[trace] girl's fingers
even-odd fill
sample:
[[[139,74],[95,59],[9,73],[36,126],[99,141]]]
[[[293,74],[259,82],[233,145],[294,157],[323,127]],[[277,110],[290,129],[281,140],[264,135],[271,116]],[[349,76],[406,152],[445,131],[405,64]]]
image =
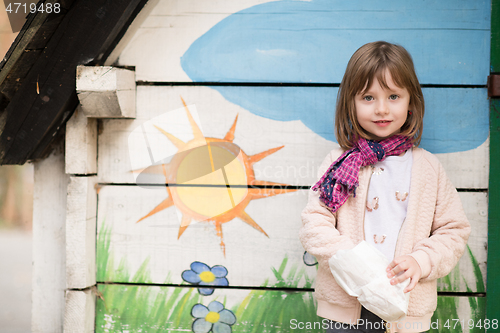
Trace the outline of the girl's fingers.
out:
[[[406,271],[408,268],[406,264],[405,266],[405,262],[402,262],[398,264],[393,266],[390,270],[388,267],[388,274],[387,274],[389,278],[396,276],[401,272]]]
[[[401,283],[410,278],[410,284],[405,288],[404,293],[408,292],[414,289],[420,278],[420,271],[417,262],[412,258],[408,256],[402,256],[404,257],[399,257],[393,260],[386,269],[388,278],[390,278],[391,285],[395,285]]]
[[[418,279],[414,278],[412,278],[409,285],[405,288],[404,293],[411,292],[409,291],[413,290],[418,282]]]
[[[407,272],[405,272],[405,273],[395,277],[389,282],[393,285],[394,285],[402,282],[408,279],[408,278],[412,276]]]

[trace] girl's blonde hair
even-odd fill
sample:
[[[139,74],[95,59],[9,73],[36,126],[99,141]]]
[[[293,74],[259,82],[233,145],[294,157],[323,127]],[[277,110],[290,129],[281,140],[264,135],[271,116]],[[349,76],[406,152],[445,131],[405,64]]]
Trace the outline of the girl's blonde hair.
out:
[[[369,139],[369,134],[362,128],[357,120],[355,105],[355,96],[359,93],[363,94],[370,88],[375,77],[383,88],[389,89],[384,74],[388,69],[394,83],[400,88],[406,88],[410,96],[410,107],[411,115],[409,114],[406,121],[401,128],[401,134],[412,138],[416,146],[420,143],[423,126],[424,106],[424,100],[420,85],[415,72],[411,55],[401,46],[382,41],[378,41],[363,45],[354,53],[349,62],[338,92],[336,109],[335,126],[337,140],[342,149],[350,149],[360,137]]]

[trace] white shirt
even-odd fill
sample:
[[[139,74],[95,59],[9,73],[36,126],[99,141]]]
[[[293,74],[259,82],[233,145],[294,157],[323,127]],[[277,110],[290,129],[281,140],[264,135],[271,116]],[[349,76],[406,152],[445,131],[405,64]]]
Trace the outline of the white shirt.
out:
[[[399,232],[406,217],[410,186],[411,170],[413,160],[412,155],[412,151],[410,148],[403,156],[388,156],[384,161],[378,162],[372,166],[372,174],[368,191],[364,223],[365,240],[379,250],[392,262],[393,259]]]

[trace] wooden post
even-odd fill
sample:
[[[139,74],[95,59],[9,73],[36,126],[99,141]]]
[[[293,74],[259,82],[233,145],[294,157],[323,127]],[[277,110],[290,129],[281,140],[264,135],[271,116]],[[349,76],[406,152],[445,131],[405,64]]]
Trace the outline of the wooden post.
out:
[[[66,150],[65,169],[69,177],[67,188],[66,223],[66,285],[67,289],[66,298],[66,305],[64,313],[64,332],[92,332],[94,328],[95,295],[93,292],[96,282],[95,262],[97,197],[96,189],[97,159],[97,120],[85,116],[81,108],[78,108],[66,125]]]
[[[64,332],[77,333],[90,333],[94,332],[95,295],[92,288],[80,291],[70,290],[66,293],[66,310],[64,320]]]
[[[35,163],[34,174],[33,238],[32,317],[32,333],[57,333],[63,331],[63,318],[65,303],[64,293],[66,284],[65,273],[65,265],[66,194],[69,177],[64,173],[64,156],[61,144],[49,157],[42,161]]]
[[[65,169],[67,174],[76,174],[80,175],[97,174],[97,119],[91,118],[87,118],[84,114],[82,109],[79,106],[66,125],[65,159],[66,163]]]
[[[67,200],[66,223],[66,284],[68,289],[84,289],[92,286],[96,284],[95,266],[96,215],[97,203],[97,197],[95,187],[96,181],[96,177],[70,177],[67,191],[68,195]]]

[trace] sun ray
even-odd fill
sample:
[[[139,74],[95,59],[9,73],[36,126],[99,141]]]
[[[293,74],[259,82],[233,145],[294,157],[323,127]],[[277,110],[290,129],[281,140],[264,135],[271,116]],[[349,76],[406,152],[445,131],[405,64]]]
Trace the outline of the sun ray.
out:
[[[167,166],[164,164],[162,164],[162,170],[164,175],[166,179],[168,178],[167,175]]]
[[[224,241],[223,240],[222,227],[222,223],[218,221],[213,221],[215,222],[216,234],[220,239],[221,240],[220,245],[221,248],[223,253],[224,257],[226,256],[225,245]]]
[[[238,115],[236,115],[236,117],[233,123],[233,124],[228,132],[224,138],[224,140],[226,140],[230,142],[233,142],[234,138],[234,134],[236,125],[238,119]]]
[[[281,146],[279,147],[273,148],[257,154],[250,156],[249,157],[249,161],[251,165],[276,152],[283,148],[285,146]]]
[[[191,217],[184,215],[183,214],[180,226],[178,235],[178,239],[179,239],[186,229],[190,224],[192,220]]]
[[[172,206],[174,204],[171,196],[168,197],[168,198],[163,201],[145,216],[140,219],[135,223],[137,223],[148,217],[153,215],[167,208]]]
[[[205,136],[203,134],[201,130],[196,123],[189,110],[182,96],[180,96],[182,102],[186,111],[189,122],[191,126],[194,137],[194,140],[205,140]]]
[[[244,222],[261,232],[268,237],[269,237],[265,231],[244,211],[242,211],[239,215],[238,217]]]
[[[254,180],[252,185],[257,186],[267,186],[264,188],[254,188],[250,192],[251,197],[252,195],[252,200],[257,199],[263,198],[267,198],[272,196],[298,191],[295,189],[291,189],[287,188],[288,184],[284,184],[267,181],[258,180]],[[249,188],[252,189],[252,187]]]
[[[183,149],[186,145],[187,144],[173,135],[167,132],[161,128],[155,125],[153,126],[155,127],[171,141],[179,150]]]

